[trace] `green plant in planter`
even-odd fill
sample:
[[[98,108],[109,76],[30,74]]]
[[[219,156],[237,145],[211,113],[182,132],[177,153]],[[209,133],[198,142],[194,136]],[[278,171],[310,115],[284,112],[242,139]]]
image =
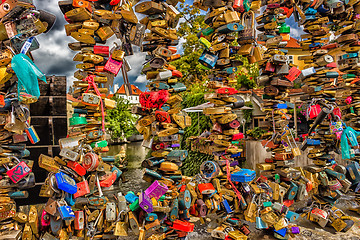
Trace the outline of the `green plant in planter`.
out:
[[[252,137],[257,140],[258,139],[263,135],[266,131],[258,127],[256,127],[252,129],[247,131],[247,135]]]

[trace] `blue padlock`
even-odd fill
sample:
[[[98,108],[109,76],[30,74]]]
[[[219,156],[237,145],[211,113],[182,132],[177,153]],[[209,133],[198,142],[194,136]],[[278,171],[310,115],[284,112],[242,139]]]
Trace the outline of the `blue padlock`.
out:
[[[308,138],[307,141],[307,145],[312,146],[316,146],[321,144],[320,140],[314,139],[312,139]]]
[[[228,214],[232,213],[233,211],[230,206],[227,200],[225,199],[223,199],[222,203],[224,207]]]
[[[317,8],[317,10],[319,13],[323,13],[322,14],[327,12],[331,10],[327,8],[324,8],[324,5],[321,5],[321,6]]]
[[[286,215],[286,218],[291,222],[295,222],[298,218],[299,216],[300,215],[292,211],[288,211]]]
[[[176,220],[177,218],[178,220],[179,209],[178,204],[178,200],[177,198],[173,201],[172,208],[172,209],[170,213],[170,221],[172,222]]]
[[[69,205],[68,207],[65,201],[66,200],[58,200],[58,210],[60,214],[61,219],[65,220],[71,220],[75,219],[75,215],[73,211]]]
[[[158,217],[156,213],[147,213],[146,218],[145,220],[151,222],[152,222],[158,219]]]
[[[281,103],[283,104],[277,104],[273,107],[280,109],[287,109],[288,107],[286,103]]]
[[[287,232],[287,228],[283,228],[279,230],[275,230],[273,231],[283,237],[285,237],[285,236]]]
[[[65,196],[65,198],[64,198],[66,202],[68,205],[73,206],[75,203],[75,201],[72,194],[68,193],[66,193]]]
[[[305,10],[305,15],[315,15],[317,12],[317,10],[313,8],[310,7]]]
[[[268,227],[267,223],[262,220],[261,217],[257,216],[256,219],[256,228],[259,229],[267,229]]]
[[[73,194],[77,192],[77,186],[75,180],[66,174],[62,172],[59,172],[55,174],[55,176],[58,188],[61,190],[62,190],[71,194]]]
[[[206,67],[210,68],[214,68],[215,65],[217,60],[218,60],[218,56],[217,55],[205,50],[204,51],[200,57],[199,60],[200,63]]]
[[[169,111],[171,107],[169,106],[171,105],[165,104],[161,107],[162,110],[167,112],[168,111]]]
[[[131,204],[137,200],[139,199],[139,197],[135,195],[135,193],[131,191],[129,191],[125,196],[126,201],[127,201]]]
[[[312,20],[317,19],[316,15],[305,15],[306,20]]]
[[[122,171],[118,168],[114,166],[113,167],[111,170],[111,172],[112,172],[116,171],[116,175],[117,175],[116,179],[117,179],[122,175]]]
[[[182,210],[189,209],[191,206],[191,196],[190,191],[186,189],[185,191],[181,192],[180,193],[178,197],[179,203],[179,208]]]

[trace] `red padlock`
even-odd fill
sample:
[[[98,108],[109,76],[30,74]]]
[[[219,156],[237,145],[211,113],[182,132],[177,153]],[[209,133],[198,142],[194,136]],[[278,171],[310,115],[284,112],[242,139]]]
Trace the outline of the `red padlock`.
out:
[[[176,70],[173,70],[172,72],[172,76],[175,77],[182,78],[183,76],[183,75],[180,71]]]
[[[215,193],[216,190],[215,189],[213,185],[211,184],[213,183],[200,183],[202,184],[198,184],[198,188],[201,194],[210,194]]]
[[[86,169],[77,162],[73,161],[68,161],[67,164],[67,166],[73,170],[78,174],[81,176],[84,176],[86,173]]]
[[[314,104],[316,105],[311,105],[309,111],[309,115],[310,119],[312,119],[316,118],[321,111],[321,108],[319,104]]]
[[[123,62],[120,62],[115,60],[110,57],[106,63],[104,68],[105,70],[110,72],[114,74],[116,76],[120,70],[122,66]]]
[[[238,93],[238,92],[235,88],[227,87],[222,87],[224,88],[220,88],[216,90],[216,93],[222,94],[226,94],[230,95]]]
[[[232,138],[233,141],[239,140],[244,138],[244,134],[242,133],[236,133],[238,134],[234,134]]]
[[[30,167],[23,161],[19,162],[21,161],[17,158],[13,156],[11,156],[10,159],[14,159],[18,162],[13,168],[9,169],[7,165],[4,165],[7,170],[6,174],[8,175],[11,180],[15,183],[19,182],[22,179],[26,176],[32,171]]]
[[[110,187],[114,183],[117,178],[117,174],[115,170],[114,172],[107,173],[103,178],[104,179],[100,181],[100,186],[103,187]]]
[[[73,193],[74,198],[76,198],[82,196],[83,196],[90,193],[90,190],[87,180],[84,179],[82,182],[77,183],[77,191],[74,195]]]
[[[111,0],[110,3],[110,5],[116,5],[120,3],[120,0]]]
[[[292,82],[297,79],[300,75],[301,73],[301,69],[300,71],[297,67],[293,67],[289,70],[289,74],[284,76],[286,77],[284,78],[286,78],[290,81]]]
[[[160,111],[158,110],[156,111],[155,112],[155,117],[158,122],[171,123],[171,118],[169,113],[164,111]]]
[[[81,210],[74,212],[75,216],[74,222],[75,230],[83,230],[84,228],[84,220],[85,222],[84,212]]]
[[[189,223],[189,222],[179,220],[175,220],[173,223],[173,224],[171,228],[175,230],[178,230],[186,232],[193,232],[194,228],[194,224],[193,223]]]
[[[242,12],[241,13],[245,11],[244,4],[244,0],[235,0],[233,5],[233,9],[238,12]]]
[[[50,215],[44,210],[43,209],[41,216],[41,227],[44,231],[49,225],[50,227]]]
[[[0,106],[2,109],[5,105],[5,100],[4,95],[0,95]]]
[[[94,50],[94,54],[96,54],[108,57],[109,55],[109,46],[99,46],[95,45],[93,49]]]

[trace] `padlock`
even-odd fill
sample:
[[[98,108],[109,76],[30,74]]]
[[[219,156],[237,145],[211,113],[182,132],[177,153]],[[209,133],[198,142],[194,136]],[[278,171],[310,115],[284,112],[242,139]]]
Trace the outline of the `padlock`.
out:
[[[114,202],[108,202],[106,205],[106,221],[111,222],[115,221],[116,219],[116,203]]]
[[[73,161],[75,161],[79,158],[79,154],[67,148],[63,148],[63,150],[62,148],[59,154],[60,156],[65,158],[66,159]]]
[[[89,152],[85,154],[83,158],[83,162],[82,165],[88,172],[93,171],[99,166],[99,160],[98,155],[92,152]]]
[[[115,236],[128,236],[128,231],[127,233],[128,226],[126,222],[120,222],[120,221],[116,223],[114,233]]]
[[[150,197],[148,198],[153,198],[153,197],[157,200],[168,191],[168,187],[164,184],[156,180],[146,189],[144,193],[148,196]]]
[[[74,225],[75,230],[82,230],[84,229],[84,225],[85,221],[84,211],[80,210],[76,211],[73,213],[75,214]]]
[[[58,171],[60,167],[58,163],[52,158],[43,154],[40,154],[38,162],[39,166],[39,167],[43,168],[48,171],[51,172],[56,172]]]
[[[267,229],[268,227],[267,223],[266,223],[260,218],[259,214],[260,208],[257,212],[256,221],[256,228],[259,229]]]
[[[60,189],[71,194],[75,194],[77,191],[77,186],[75,180],[70,177],[62,172],[59,172],[55,174],[55,175],[57,186]]]
[[[75,218],[75,215],[71,207],[67,206],[67,202],[66,204],[65,200],[58,200],[57,203],[58,207],[58,211],[60,214],[61,219],[66,220],[71,220]]]
[[[18,162],[13,168],[9,169],[6,164],[4,165],[7,170],[6,173],[9,177],[14,183],[17,183],[31,172],[31,168],[23,161],[19,162],[21,161],[17,158],[13,156],[10,156],[10,159],[14,159],[17,163]]]
[[[329,220],[328,217],[328,213],[325,211],[318,208],[313,208],[310,213],[310,217],[311,217],[317,221],[317,222],[320,226],[324,228],[327,224]]]
[[[39,232],[39,220],[37,210],[35,205],[33,205],[30,207],[28,219],[31,229],[34,234],[38,234]]]
[[[101,98],[98,96],[94,94],[87,93],[83,93],[82,95],[81,102],[86,105],[93,106],[98,106],[100,104]]]
[[[88,181],[84,179],[83,180],[82,182],[79,182],[75,185],[77,185],[77,192],[73,194],[74,198],[76,198],[86,195],[90,193],[90,189],[88,183]]]

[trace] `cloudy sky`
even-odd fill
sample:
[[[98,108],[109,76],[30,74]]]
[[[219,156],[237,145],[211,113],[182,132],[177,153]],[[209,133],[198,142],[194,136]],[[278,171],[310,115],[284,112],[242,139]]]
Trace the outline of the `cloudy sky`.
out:
[[[68,48],[68,42],[76,42],[72,37],[66,36],[64,26],[66,22],[58,6],[58,0],[34,0],[34,3],[37,9],[42,9],[51,12],[57,16],[56,22],[52,29],[48,33],[37,36],[37,38],[40,44],[40,49],[33,51],[32,53],[34,57],[36,65],[41,69],[44,74],[49,75],[67,76],[69,86],[74,79],[73,74],[76,70],[75,66],[77,62],[72,61],[73,57],[76,53]],[[127,57],[133,69],[128,74],[129,79],[132,84],[139,85],[140,89],[145,90],[146,80],[143,76],[140,75],[141,70],[145,57],[145,53],[140,52],[138,47],[134,46],[134,55]],[[121,72],[115,79],[114,83],[121,85],[123,82]],[[113,42],[116,41],[120,43],[114,36],[107,41],[109,46],[113,46]]]
[[[72,61],[73,57],[76,53],[68,48],[68,42],[76,42],[72,37],[66,36],[64,26],[66,22],[58,6],[58,0],[34,0],[34,3],[37,9],[42,9],[51,12],[57,16],[56,22],[50,32],[37,36],[41,48],[32,52],[36,65],[41,69],[44,74],[49,75],[67,76],[68,82],[68,87],[74,79],[73,74],[76,70],[75,65],[77,63]],[[140,74],[145,58],[145,53],[140,52],[138,47],[134,46],[134,55],[127,57],[132,69],[128,74],[129,79],[131,83],[137,85],[141,90],[145,90],[146,81],[145,76],[141,75]],[[291,27],[291,36],[295,38],[299,38],[303,31],[297,27],[297,23],[295,23],[293,17],[292,17],[286,21]],[[121,73],[115,78],[114,84],[118,83],[119,87],[123,82]],[[109,46],[117,40],[114,36],[107,41]],[[186,0],[186,2],[193,2],[190,0]],[[138,16],[140,20],[142,17]],[[177,48],[180,49],[181,45]]]

